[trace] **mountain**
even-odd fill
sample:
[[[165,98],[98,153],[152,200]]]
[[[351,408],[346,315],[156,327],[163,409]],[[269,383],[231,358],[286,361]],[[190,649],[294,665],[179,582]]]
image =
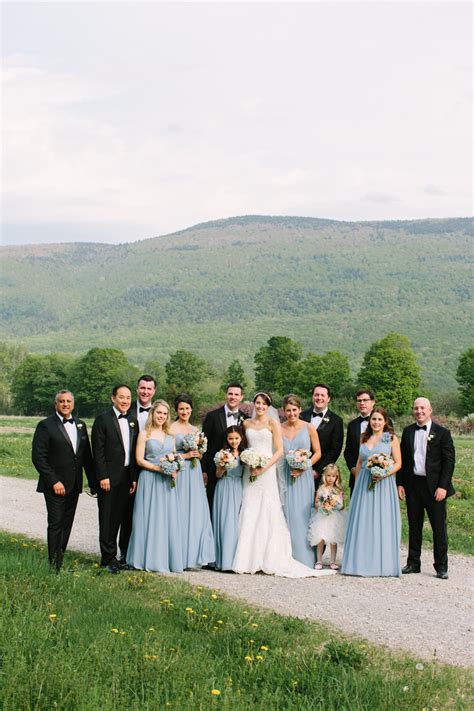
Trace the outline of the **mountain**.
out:
[[[2,339],[22,343],[32,352],[58,351],[80,353],[94,346],[122,348],[137,365],[152,357],[166,361],[169,354],[180,347],[196,351],[220,369],[237,357],[250,369],[255,351],[273,335],[286,335],[303,343],[306,349],[320,353],[332,349],[348,354],[355,373],[368,346],[392,330],[408,335],[419,358],[426,384],[441,389],[456,387],[454,376],[459,356],[471,343],[469,316],[473,221],[469,218],[380,222],[345,222],[299,217],[244,216],[204,223],[181,231],[137,242],[117,245],[79,243],[2,247],[3,303],[0,318]]]

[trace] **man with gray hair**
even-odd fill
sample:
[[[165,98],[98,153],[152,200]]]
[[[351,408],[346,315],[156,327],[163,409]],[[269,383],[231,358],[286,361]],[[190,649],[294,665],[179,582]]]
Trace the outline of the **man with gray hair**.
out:
[[[79,495],[82,491],[84,469],[92,492],[96,488],[91,450],[85,422],[72,416],[74,405],[74,397],[69,390],[61,390],[56,394],[54,403],[55,414],[39,422],[35,431],[32,444],[32,461],[39,474],[37,491],[44,494],[46,504],[48,521],[47,534],[49,562],[54,572],[59,572],[72,528]]]
[[[434,566],[438,579],[448,579],[448,543],[446,523],[446,499],[455,493],[452,484],[452,479],[455,463],[455,450],[450,431],[432,421],[432,407],[428,398],[420,397],[413,402],[413,414],[416,421],[404,429],[401,441],[402,467],[397,474],[398,493],[401,499],[406,499],[409,528],[409,547],[407,563],[402,570],[402,574],[419,573],[421,565],[422,532],[425,510],[427,513],[433,533]]]

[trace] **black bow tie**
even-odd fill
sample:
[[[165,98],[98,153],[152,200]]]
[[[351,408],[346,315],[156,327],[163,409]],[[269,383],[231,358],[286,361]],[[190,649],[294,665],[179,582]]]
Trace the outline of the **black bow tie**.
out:
[[[369,416],[363,417],[361,415],[360,420],[362,422],[368,422],[370,418]]]
[[[127,419],[127,414],[119,414],[118,419]]]
[[[229,411],[228,410],[227,416],[230,417],[237,418],[239,413],[238,412],[238,411],[233,412]]]
[[[427,431],[427,426],[425,425],[421,426],[417,425],[415,425],[416,429],[416,431],[421,430]]]
[[[321,417],[322,419],[323,415],[323,412],[317,412],[313,411],[312,413],[312,417]]]
[[[139,409],[139,413],[146,412],[150,412],[148,411],[152,408],[148,407],[144,407],[140,406]]]
[[[74,420],[71,418],[69,419],[63,418],[62,422],[64,423],[62,424],[74,424]]]

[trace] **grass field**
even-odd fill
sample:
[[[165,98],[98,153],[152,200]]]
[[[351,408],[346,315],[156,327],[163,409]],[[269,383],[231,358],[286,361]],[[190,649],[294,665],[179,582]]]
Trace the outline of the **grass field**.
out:
[[[453,481],[456,492],[455,496],[448,499],[448,527],[450,551],[474,555],[474,540],[472,524],[474,517],[474,437],[463,436],[454,438],[456,450],[456,467]],[[37,474],[31,462],[31,444],[32,436],[31,432],[22,433],[21,431],[12,433],[0,433],[0,475],[31,479],[37,479]],[[35,418],[14,418],[15,423],[14,427],[18,429],[33,427],[39,419]],[[402,502],[402,541],[407,542],[407,532],[406,507]],[[432,539],[430,524],[425,520],[424,537],[424,543],[431,545]],[[10,417],[5,420],[0,418],[0,427],[5,426],[12,427]],[[341,469],[346,472],[345,465]],[[2,424],[8,421],[8,425]]]
[[[232,709],[339,710],[393,709],[414,710],[468,709],[472,700],[472,675],[464,670],[423,662],[342,637],[316,623],[280,616],[225,599],[221,594],[163,576],[135,572],[118,576],[106,575],[90,557],[66,553],[65,571],[55,576],[49,572],[43,545],[18,536],[0,534],[0,563],[3,606],[1,618],[2,648],[1,684],[4,711],[56,710],[88,711],[186,709]]]

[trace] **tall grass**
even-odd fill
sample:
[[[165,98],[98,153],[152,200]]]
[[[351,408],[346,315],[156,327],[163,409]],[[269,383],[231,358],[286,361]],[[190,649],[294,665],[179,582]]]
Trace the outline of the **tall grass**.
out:
[[[221,594],[164,576],[134,572],[112,576],[103,572],[91,558],[66,554],[66,570],[57,575],[50,573],[43,545],[22,538],[0,533],[3,604],[1,622],[3,644],[1,674],[3,711],[66,709],[84,711],[183,709],[289,709],[361,710],[370,709],[468,709],[471,677],[464,671],[434,663],[418,663],[412,658],[394,655],[362,642],[349,640],[313,622],[283,617],[225,599]]]

